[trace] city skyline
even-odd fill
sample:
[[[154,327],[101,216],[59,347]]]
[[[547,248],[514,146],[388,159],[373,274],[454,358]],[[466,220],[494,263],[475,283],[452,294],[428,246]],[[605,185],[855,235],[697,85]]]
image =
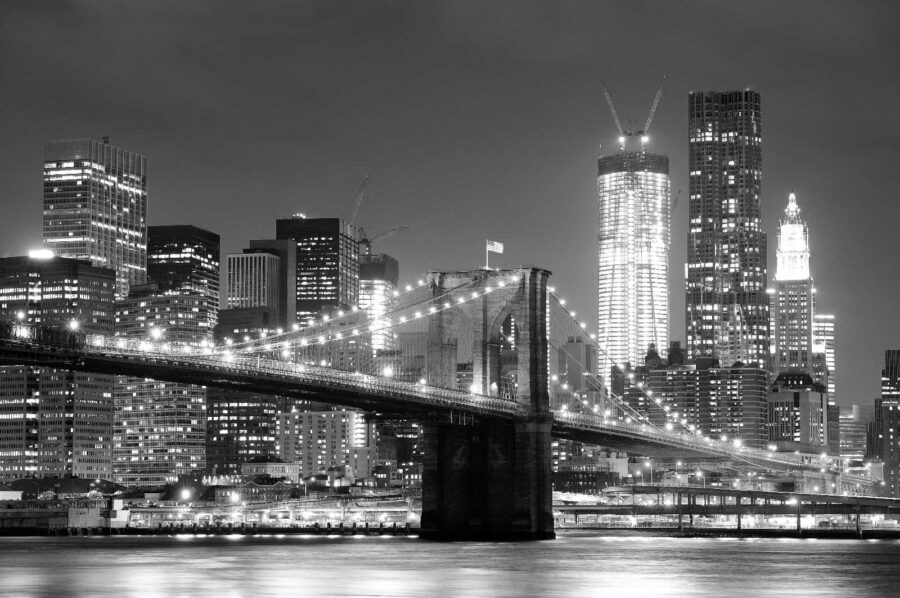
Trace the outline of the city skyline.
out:
[[[673,197],[684,190],[673,217],[670,289],[671,339],[684,340],[681,299],[687,209],[686,102],[688,89],[733,89],[751,83],[763,96],[766,123],[762,207],[764,230],[772,236],[785,193],[793,187],[804,200],[804,215],[815,235],[816,272],[823,310],[841,321],[837,341],[842,404],[868,401],[878,395],[878,374],[884,349],[895,345],[899,325],[876,317],[890,312],[891,280],[872,292],[872,272],[889,269],[889,226],[894,208],[883,200],[896,124],[861,133],[854,106],[873,114],[871,98],[891,97],[895,82],[872,79],[887,33],[874,20],[880,11],[841,13],[838,4],[812,26],[804,23],[804,9],[793,8],[776,24],[750,8],[740,13],[740,27],[726,22],[721,33],[704,32],[709,48],[727,38],[721,57],[706,56],[706,75],[689,74],[677,62],[680,53],[628,67],[600,58],[609,41],[566,46],[564,33],[601,20],[592,9],[558,11],[559,27],[541,39],[556,51],[535,55],[513,34],[492,41],[467,19],[440,11],[423,24],[423,31],[441,32],[459,52],[455,56],[417,32],[390,43],[391,18],[407,23],[423,15],[411,6],[372,15],[360,6],[341,17],[360,24],[376,18],[378,26],[341,49],[342,30],[323,8],[321,31],[301,33],[299,44],[348,63],[332,75],[303,60],[289,32],[272,25],[279,11],[261,15],[268,35],[267,50],[286,49],[288,58],[272,77],[258,77],[256,91],[238,89],[256,63],[201,51],[238,24],[227,10],[215,17],[216,31],[194,21],[206,11],[181,15],[192,24],[193,42],[165,52],[153,41],[137,56],[152,68],[154,51],[179,68],[168,74],[153,70],[138,81],[115,70],[116,59],[100,56],[90,42],[59,59],[49,28],[64,38],[88,17],[109,18],[83,5],[59,25],[49,25],[40,9],[20,10],[3,21],[3,56],[20,56],[33,72],[61,73],[74,89],[62,110],[21,67],[4,60],[17,122],[3,121],[10,135],[2,145],[4,202],[21,202],[21,216],[4,221],[0,256],[21,255],[39,244],[40,221],[32,207],[40,203],[40,174],[33,168],[47,139],[110,134],[114,142],[150,158],[150,224],[193,224],[222,234],[224,253],[239,251],[249,239],[273,237],[272,220],[303,210],[312,216],[334,217],[350,202],[363,174],[373,173],[372,191],[360,211],[360,221],[369,228],[410,224],[410,231],[379,248],[400,259],[404,283],[428,268],[467,267],[479,263],[484,238],[497,237],[507,245],[503,264],[537,263],[554,271],[553,285],[592,323],[595,269],[593,164],[599,152],[614,145],[615,132],[602,104],[599,78],[609,82],[624,113],[641,114],[659,73],[669,74],[650,144],[651,152],[670,154]],[[760,34],[781,49],[806,41],[805,52],[790,54],[781,74],[763,73],[765,57],[748,58],[737,39]],[[122,97],[99,99],[89,87],[97,82],[76,58],[97,60],[113,80],[136,86],[121,92],[141,108],[134,112],[101,109],[122,105]],[[117,15],[146,33],[175,17],[170,6],[164,15],[146,7]],[[825,59],[846,75],[841,94],[825,94],[835,84],[804,68]],[[527,10],[512,16],[500,9],[484,16],[489,24],[508,16],[525,32],[541,15]],[[281,107],[297,100],[296,111],[243,112],[239,123],[234,111],[266,99]],[[685,31],[668,43],[688,43],[691,6],[683,15],[672,15]],[[30,34],[49,38],[34,56],[22,49]],[[471,49],[488,44],[498,64],[481,63]],[[377,51],[376,69],[351,51],[362,47]],[[401,57],[412,41],[425,44],[420,57]],[[138,91],[166,87],[163,96],[144,102]],[[875,60],[865,75],[850,72],[863,57]],[[837,34],[841,51],[828,49],[824,30]],[[185,83],[196,75],[208,74],[206,87]],[[540,94],[533,93],[536,75],[548,81]],[[473,81],[463,81],[456,70],[464,64]],[[437,65],[433,74],[421,68],[427,59]],[[660,25],[650,25],[645,37],[649,40]],[[408,122],[430,122],[428,127],[410,127]],[[554,74],[564,59],[573,65]],[[476,220],[465,209],[482,211]],[[301,85],[295,71],[311,81]],[[857,212],[878,218],[852,218]],[[773,272],[774,251],[767,258]]]

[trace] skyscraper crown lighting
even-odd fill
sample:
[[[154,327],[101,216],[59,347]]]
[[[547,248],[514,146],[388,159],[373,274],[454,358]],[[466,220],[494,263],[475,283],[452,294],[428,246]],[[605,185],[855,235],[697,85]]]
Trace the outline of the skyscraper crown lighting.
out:
[[[788,205],[785,209],[785,215],[780,224],[778,239],[776,280],[805,280],[810,278],[810,254],[807,224],[800,218],[800,209],[797,204],[795,193],[790,193]]]

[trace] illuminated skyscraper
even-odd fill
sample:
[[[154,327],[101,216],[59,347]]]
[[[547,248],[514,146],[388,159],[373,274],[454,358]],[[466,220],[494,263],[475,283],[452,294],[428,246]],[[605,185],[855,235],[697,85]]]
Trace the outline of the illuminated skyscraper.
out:
[[[32,476],[41,477],[54,476],[110,479],[112,474],[113,376],[20,365],[0,366],[0,481]],[[81,332],[112,335],[114,325],[113,302],[116,280],[113,270],[92,266],[86,261],[63,258],[12,257],[0,259],[0,322],[34,325],[65,331],[75,327]]]
[[[365,312],[370,322],[377,322],[394,308],[394,293],[397,289],[399,278],[399,265],[396,259],[386,254],[377,254],[363,253],[360,257],[359,307]],[[394,345],[393,335],[391,331],[375,330],[372,334],[371,346],[373,351],[393,349]]]
[[[882,390],[880,404],[876,404],[876,409],[881,413],[876,413],[876,422],[880,423],[879,429],[875,431],[879,436],[880,452],[877,456],[882,459],[886,494],[891,497],[900,498],[900,350],[894,349],[885,350],[885,366],[882,372]]]
[[[769,356],[769,303],[766,291],[766,236],[760,224],[760,199],[762,171],[760,94],[751,90],[722,92],[692,92],[689,97],[689,210],[688,256],[686,267],[686,322],[688,359],[715,355],[724,366],[739,361],[747,365],[766,367]]]
[[[791,193],[779,230],[778,238],[776,279],[772,320],[774,324],[773,336],[775,348],[773,367],[779,371],[788,368],[805,370],[812,374],[813,360],[813,333],[814,291],[812,278],[810,274],[810,252],[807,226],[801,218],[795,194]]]
[[[210,332],[215,328],[219,306],[220,250],[220,238],[218,234],[190,225],[168,225],[148,227],[148,253],[147,266],[148,278],[158,285],[160,292],[164,294],[191,294],[203,297],[205,309],[200,315],[200,325],[206,327]]]
[[[670,243],[670,194],[667,157],[644,151],[625,151],[623,142],[622,150],[598,159],[598,231],[599,253],[598,286],[598,322],[599,370],[609,384],[610,359],[617,363],[641,363],[649,345],[666,346],[668,342],[669,312],[668,307],[668,259]]]
[[[142,284],[146,281],[147,237],[146,223],[148,194],[147,177],[147,161],[145,157],[110,144],[108,138],[52,141],[46,145],[43,178],[43,245],[59,256],[88,260],[94,265],[113,269],[117,275],[116,299],[124,298],[131,284]]]
[[[276,221],[276,239],[292,239],[296,244],[296,321],[303,325],[312,317],[316,316],[325,308],[346,308],[357,305],[359,289],[359,249],[356,231],[353,226],[337,218],[308,219],[299,214],[291,219],[280,219]]]
[[[813,321],[813,354],[824,354],[827,371],[827,383],[822,380],[816,380],[822,383],[826,383],[828,390],[830,403],[836,402],[836,365],[835,342],[835,316],[831,314],[814,314]]]

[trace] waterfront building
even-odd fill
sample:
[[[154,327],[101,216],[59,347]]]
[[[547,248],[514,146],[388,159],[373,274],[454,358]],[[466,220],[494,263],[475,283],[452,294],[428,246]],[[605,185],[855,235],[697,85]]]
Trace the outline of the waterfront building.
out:
[[[364,252],[359,257],[359,307],[366,315],[370,323],[380,322],[390,312],[394,309],[395,302],[394,298],[399,282],[399,262],[388,254],[373,254]],[[392,350],[395,345],[393,334],[390,330],[376,330],[371,333],[371,347],[374,352]]]
[[[368,422],[364,413],[345,410],[321,411],[292,411],[278,414],[276,430],[279,456],[287,461],[300,463],[299,475],[304,478],[324,472],[331,468],[350,468],[353,477],[359,479],[371,478],[377,455],[376,427],[374,422]]]
[[[43,177],[43,245],[59,256],[87,260],[94,265],[109,268],[117,272],[116,299],[126,297],[130,285],[146,282],[147,246],[147,232],[146,228],[148,193],[147,160],[144,156],[110,144],[107,136],[100,139],[76,139],[51,141],[45,146]]]
[[[257,478],[283,479],[286,481],[295,484],[300,483],[299,464],[287,462],[272,456],[260,456],[245,462],[240,466],[240,472],[242,476]]]
[[[207,388],[206,464],[211,475],[230,475],[241,473],[242,464],[252,460],[277,455],[276,421],[278,414],[286,409],[287,400],[280,397],[227,389]]]
[[[880,455],[883,465],[885,489],[885,495],[900,499],[900,350],[894,349],[885,350],[885,366],[882,372],[882,392],[880,404],[877,414],[880,418],[879,438],[881,446],[881,451]]]
[[[61,477],[110,478],[112,473],[113,376],[20,365],[0,366],[0,482],[25,477]],[[40,252],[31,257],[0,258],[0,321],[22,326],[22,334],[28,334],[28,326],[39,326],[67,332],[112,335],[114,325],[113,303],[116,286],[115,272],[107,268],[93,266],[87,261],[52,256]]]
[[[670,234],[670,190],[668,157],[645,151],[643,139],[639,151],[626,151],[623,143],[621,151],[598,158],[598,344],[608,354],[599,368],[608,385],[610,379],[608,362],[639,364],[648,345],[666,346],[669,326],[668,285]]]
[[[205,298],[205,313],[200,314],[198,321],[211,332],[216,326],[219,307],[220,249],[220,238],[218,234],[190,225],[148,226],[147,272],[149,280],[157,284],[160,292],[167,295],[174,294],[196,294]]]
[[[836,452],[833,445],[829,448],[829,437],[827,391],[822,385],[815,382],[806,370],[786,370],[777,376],[772,386],[768,401],[769,441],[776,444],[779,451],[797,451],[805,453],[819,453],[825,451],[839,455],[839,444]]]
[[[761,226],[760,198],[762,177],[760,93],[750,90],[721,92],[692,92],[689,96],[689,225],[686,273],[686,318],[688,359],[716,356],[724,366],[739,362],[747,366],[767,368],[769,357],[769,302],[767,292],[766,235]]]
[[[127,486],[150,486],[174,482],[182,475],[199,475],[206,471],[206,389],[201,386],[153,380],[149,378],[119,377],[116,381],[115,397],[116,415],[114,434],[114,478],[117,483]],[[206,295],[194,293],[163,294],[156,283],[134,287],[129,297],[116,303],[117,336],[125,340],[160,345],[174,343],[199,347],[210,342],[212,337],[205,314],[210,310]]]
[[[295,320],[303,326],[326,308],[347,309],[358,304],[359,290],[359,248],[356,229],[350,224],[338,218],[308,219],[299,214],[289,219],[276,220],[276,238],[296,242],[296,312]]]

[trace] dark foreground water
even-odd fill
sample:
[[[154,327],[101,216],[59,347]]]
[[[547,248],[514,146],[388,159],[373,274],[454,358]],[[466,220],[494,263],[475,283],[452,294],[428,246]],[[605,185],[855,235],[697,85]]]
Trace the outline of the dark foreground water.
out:
[[[423,596],[428,597],[451,596],[592,596],[615,597],[660,596],[804,596],[829,597],[900,596],[900,541],[846,541],[783,539],[694,539],[655,537],[603,537],[563,533],[556,541],[514,544],[472,543],[432,543],[409,538],[345,537],[125,537],[0,539],[0,595],[22,597],[92,596],[141,597],[204,596],[229,597],[288,596]]]

